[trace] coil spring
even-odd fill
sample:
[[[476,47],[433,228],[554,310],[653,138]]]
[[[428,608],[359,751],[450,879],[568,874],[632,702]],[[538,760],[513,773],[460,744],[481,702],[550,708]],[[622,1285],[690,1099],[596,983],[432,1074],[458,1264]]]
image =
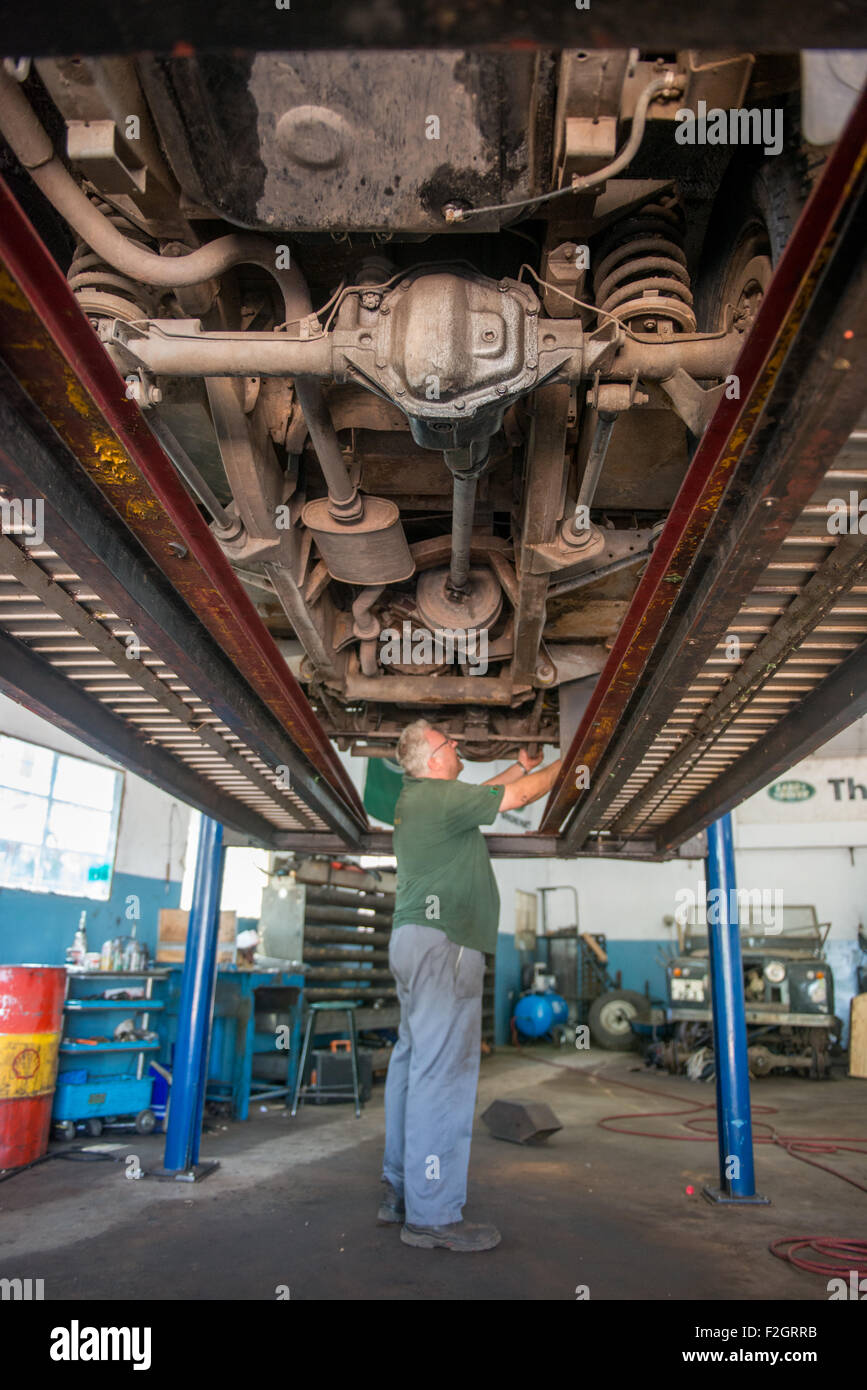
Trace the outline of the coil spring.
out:
[[[594,275],[594,289],[597,306],[640,331],[670,334],[677,331],[694,333],[696,326],[690,282],[683,246],[684,218],[677,205],[646,204],[641,210],[617,223],[603,241]]]
[[[127,322],[156,316],[156,296],[152,290],[107,264],[83,242],[79,240],[67,276],[68,281],[84,313],[92,319],[102,317],[116,318]],[[127,218],[112,206],[99,199],[93,199],[94,205],[125,237],[140,243],[148,249],[154,249],[151,240]]]

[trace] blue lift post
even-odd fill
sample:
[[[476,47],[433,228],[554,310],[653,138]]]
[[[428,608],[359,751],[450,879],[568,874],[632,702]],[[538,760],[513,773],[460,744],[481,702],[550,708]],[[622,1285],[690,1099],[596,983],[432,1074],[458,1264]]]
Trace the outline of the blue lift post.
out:
[[[207,1076],[208,1048],[216,982],[218,928],[224,857],[222,824],[204,815],[201,822],[193,897],[187,936],[165,1151],[163,1168],[158,1175],[184,1181],[197,1181],[219,1166],[217,1160],[199,1163],[199,1145]]]
[[[713,1203],[769,1205],[769,1199],[755,1192],[753,1147],[741,948],[731,816],[727,813],[707,828],[707,858],[708,938],[714,1048],[719,1170],[719,1188],[704,1187],[703,1195]]]

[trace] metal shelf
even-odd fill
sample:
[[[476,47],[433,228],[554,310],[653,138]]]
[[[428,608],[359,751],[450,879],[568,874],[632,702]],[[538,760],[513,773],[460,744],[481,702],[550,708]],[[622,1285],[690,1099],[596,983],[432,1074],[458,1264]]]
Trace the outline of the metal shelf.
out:
[[[127,980],[157,978],[166,978],[170,972],[166,969],[154,969],[138,971],[117,971],[87,970],[73,966],[67,966],[67,973],[78,978],[109,979],[122,979]]]
[[[146,998],[119,1000],[68,1000],[64,1006],[65,1010],[72,1012],[86,1012],[116,1009],[131,1012],[149,1012],[165,1009],[164,1002]]]

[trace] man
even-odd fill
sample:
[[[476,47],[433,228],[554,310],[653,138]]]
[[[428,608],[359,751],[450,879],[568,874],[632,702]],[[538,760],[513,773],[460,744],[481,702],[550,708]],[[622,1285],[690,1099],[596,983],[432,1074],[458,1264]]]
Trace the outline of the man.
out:
[[[398,759],[406,777],[395,811],[394,847],[397,860],[397,893],[388,961],[397,984],[401,1015],[398,1039],[391,1056],[385,1089],[386,1137],[383,1171],[385,1194],[378,1215],[379,1224],[402,1223],[401,1239],[411,1246],[467,1251],[492,1250],[501,1240],[496,1227],[463,1221],[473,1117],[479,1071],[484,952],[495,952],[500,898],[480,826],[492,824],[499,812],[526,805],[548,794],[560,769],[560,760],[533,772],[542,757],[531,758],[523,748],[515,766],[479,786],[457,781],[463,766],[454,741],[421,719],[405,728],[398,743]]]

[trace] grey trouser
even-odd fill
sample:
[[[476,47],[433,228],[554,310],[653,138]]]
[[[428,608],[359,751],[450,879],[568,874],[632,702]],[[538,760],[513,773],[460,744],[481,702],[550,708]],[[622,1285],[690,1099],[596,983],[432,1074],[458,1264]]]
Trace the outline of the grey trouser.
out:
[[[465,1200],[473,1118],[479,1071],[484,953],[455,944],[437,927],[405,924],[392,931],[388,960],[397,985],[401,1014],[398,1038],[390,1058],[385,1091],[386,1136],[383,1175],[405,1199],[407,1222],[416,1225],[445,1225],[460,1221]]]

